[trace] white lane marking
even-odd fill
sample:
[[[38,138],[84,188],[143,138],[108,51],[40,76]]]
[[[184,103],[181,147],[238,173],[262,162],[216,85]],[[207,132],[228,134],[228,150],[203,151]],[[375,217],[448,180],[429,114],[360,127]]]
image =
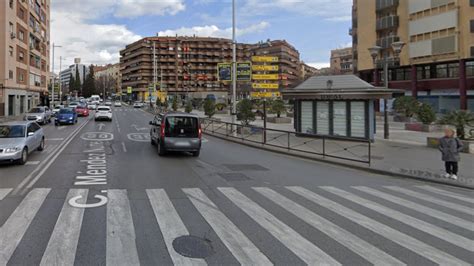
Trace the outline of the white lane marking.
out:
[[[4,199],[12,190],[12,188],[3,188],[5,189],[0,189],[0,201]]]
[[[429,186],[416,186],[419,188],[435,193],[445,196],[449,197],[463,201],[473,204],[474,204],[474,193],[470,192],[468,193],[471,193],[471,198],[464,196],[458,194],[450,191],[444,190],[443,190]]]
[[[288,187],[286,188],[314,203],[330,210],[337,214],[374,232],[428,259],[440,265],[470,265],[470,264],[459,259],[414,238],[408,235],[394,229],[373,219],[358,213],[338,203],[332,201],[302,187]]]
[[[187,258],[179,254],[174,250],[172,242],[176,238],[182,236],[189,235],[188,231],[178,214],[164,189],[147,189],[146,192],[163,236],[166,246],[172,260],[175,265],[207,265],[206,261],[202,259]]]
[[[341,264],[298,233],[293,229],[279,220],[274,216],[244,195],[240,192],[233,188],[228,187],[226,188],[217,188],[221,192],[258,224],[264,228],[290,250],[307,264],[312,265],[318,265],[322,264],[327,265],[339,265]]]
[[[27,165],[37,165],[41,162],[39,161],[28,161],[24,164]]]
[[[338,188],[332,187],[320,187],[324,190],[346,199],[379,213],[419,230],[443,240],[452,244],[470,251],[474,251],[474,241],[467,238],[451,232],[438,226],[425,222],[421,220],[384,206],[358,196],[354,194]]]
[[[362,239],[356,236],[304,207],[294,202],[282,195],[269,188],[252,188],[294,215],[330,237],[365,259],[375,265],[405,265],[405,264]]]
[[[48,169],[61,153],[68,145],[81,130],[82,128],[86,126],[90,119],[85,122],[79,127],[63,142],[42,161],[23,181],[14,189],[13,194],[16,195],[20,192],[21,196],[25,193],[27,189],[31,188],[38,180]],[[35,175],[39,170],[39,172],[35,177]]]
[[[63,138],[46,138],[45,141],[62,141],[65,139]]]
[[[49,241],[41,261],[41,265],[47,266],[48,265],[73,265],[75,260],[77,245],[79,238],[83,220],[84,208],[77,208],[70,205],[69,204],[67,199],[79,196],[81,197],[80,203],[85,204],[87,200],[88,190],[86,189],[70,189],[68,193]]]
[[[455,225],[473,231],[474,227],[474,222],[468,221],[457,217],[420,204],[397,197],[390,194],[386,193],[367,187],[361,186],[354,187],[354,188],[380,198],[394,203],[416,211],[421,213]]]
[[[0,229],[0,265],[6,265],[17,246],[23,237],[27,229],[49,193],[51,189],[33,189],[22,201]]]
[[[120,143],[122,144],[122,148],[124,153],[127,153],[127,149],[125,143],[124,142]]]
[[[422,200],[430,202],[461,212],[471,215],[474,213],[474,209],[467,207],[461,205],[436,198],[426,194],[420,193],[403,188],[399,187],[391,186],[386,186],[388,189],[402,193]]]
[[[271,261],[239,230],[236,225],[231,222],[223,213],[219,211],[217,206],[198,188],[194,188],[190,189],[182,189],[199,212],[209,224],[232,254],[238,260],[241,265],[273,265]]]
[[[108,192],[107,217],[107,228],[106,251],[106,265],[139,265],[139,259],[135,239],[136,239],[130,206],[126,190],[109,189]]]

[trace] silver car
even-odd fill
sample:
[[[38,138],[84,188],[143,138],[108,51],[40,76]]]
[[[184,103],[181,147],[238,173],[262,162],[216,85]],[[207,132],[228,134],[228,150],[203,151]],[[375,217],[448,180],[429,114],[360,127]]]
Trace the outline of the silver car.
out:
[[[157,146],[158,153],[161,157],[169,151],[188,152],[192,153],[194,157],[199,157],[202,141],[202,131],[198,115],[178,112],[171,112],[166,114],[155,116],[154,120],[149,122],[152,127],[150,132],[151,144]]]
[[[27,162],[29,154],[36,150],[40,151],[44,150],[45,140],[43,129],[35,121],[22,121],[20,122],[12,122],[0,124],[0,162],[17,162],[20,164],[24,164]]]
[[[51,122],[51,119],[52,113],[48,107],[43,107],[39,106],[41,107],[36,107],[31,109],[25,114],[24,119],[26,121],[34,121],[38,123],[43,125]]]

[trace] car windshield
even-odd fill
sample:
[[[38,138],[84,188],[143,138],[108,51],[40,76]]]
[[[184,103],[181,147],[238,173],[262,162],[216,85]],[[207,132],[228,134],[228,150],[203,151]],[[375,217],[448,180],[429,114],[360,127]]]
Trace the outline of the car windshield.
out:
[[[62,114],[72,114],[74,113],[72,109],[71,109],[63,108],[65,109],[60,109],[59,113]]]
[[[165,134],[166,137],[185,137],[198,138],[198,119],[194,117],[166,117]]]
[[[44,109],[42,108],[36,107],[38,108],[33,108],[29,110],[29,113],[42,113]]]
[[[25,136],[25,126],[21,125],[11,125],[13,126],[7,125],[0,125],[0,138],[20,138]]]

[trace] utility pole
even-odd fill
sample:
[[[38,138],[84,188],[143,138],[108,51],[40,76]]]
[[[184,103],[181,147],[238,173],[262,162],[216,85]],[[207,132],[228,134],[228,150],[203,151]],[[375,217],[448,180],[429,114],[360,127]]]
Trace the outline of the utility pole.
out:
[[[236,5],[235,1],[237,0],[232,0],[232,40],[233,44],[232,49],[233,56],[232,63],[232,115],[231,113],[232,119],[232,124],[236,123],[236,100],[237,80],[237,68],[236,70],[237,65],[236,61],[237,61],[236,51],[237,47],[236,40]]]
[[[157,70],[156,53],[156,44],[154,40],[153,43],[153,91],[150,91],[149,93],[149,97],[150,109],[152,106],[152,93],[154,93],[156,92],[157,74]],[[161,87],[161,84],[160,85]]]
[[[58,48],[63,47],[61,46],[55,45],[53,42],[52,49],[52,71],[53,75],[52,90],[52,100],[50,104],[50,107],[54,107],[55,97],[55,83],[54,70],[54,66],[55,50],[56,46]]]

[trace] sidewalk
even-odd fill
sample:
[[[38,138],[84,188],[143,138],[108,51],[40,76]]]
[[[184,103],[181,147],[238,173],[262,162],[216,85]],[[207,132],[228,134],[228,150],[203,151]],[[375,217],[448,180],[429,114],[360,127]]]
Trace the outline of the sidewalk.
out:
[[[358,165],[351,163],[343,163],[352,166],[362,167],[372,171],[387,174],[433,180],[433,181],[472,187],[474,188],[474,155],[470,154],[462,153],[459,171],[459,179],[455,181],[441,177],[444,173],[444,164],[441,160],[441,156],[438,150],[426,147],[426,136],[442,137],[442,132],[435,132],[429,133],[410,131],[404,130],[404,123],[390,122],[390,140],[383,139],[383,121],[378,118],[376,139],[372,146],[372,153],[371,158],[372,162],[370,166]],[[279,124],[267,123],[267,128],[290,131],[294,131],[293,124]],[[213,117],[225,122],[231,122],[231,117],[227,114],[217,114]],[[258,118],[252,125],[263,127],[263,121]],[[204,112],[193,110],[198,115],[204,117]],[[324,160],[330,162],[331,160]]]

